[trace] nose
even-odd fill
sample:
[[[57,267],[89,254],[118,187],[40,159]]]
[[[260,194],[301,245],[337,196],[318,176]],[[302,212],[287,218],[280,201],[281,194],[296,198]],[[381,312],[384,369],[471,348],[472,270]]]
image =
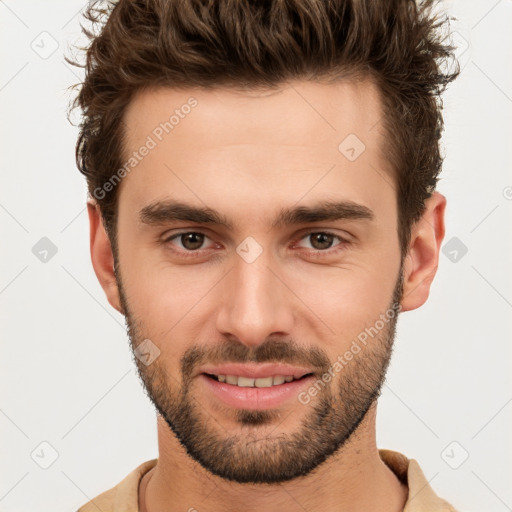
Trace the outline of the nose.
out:
[[[271,335],[290,335],[294,321],[293,302],[294,295],[288,288],[279,272],[270,267],[265,251],[254,261],[250,264],[238,257],[234,264],[234,268],[228,273],[223,281],[221,289],[220,309],[218,310],[216,327],[220,333],[227,337],[235,338],[249,348],[254,347],[262,343]]]

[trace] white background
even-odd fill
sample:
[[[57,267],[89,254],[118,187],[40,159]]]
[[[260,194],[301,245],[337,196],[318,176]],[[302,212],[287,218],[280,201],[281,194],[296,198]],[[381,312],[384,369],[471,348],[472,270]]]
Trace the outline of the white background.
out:
[[[0,78],[1,140],[0,163],[0,329],[2,342],[0,364],[0,511],[75,511],[80,505],[116,484],[143,461],[157,457],[155,414],[138,381],[131,358],[123,320],[108,304],[92,270],[89,255],[85,181],[74,166],[74,149],[78,129],[69,124],[64,113],[72,96],[66,89],[81,78],[81,73],[63,62],[63,52],[79,40],[79,11],[85,3],[75,0],[7,0],[0,2],[1,73]],[[512,30],[512,0],[460,0],[445,5],[456,18],[463,74],[445,95],[444,171],[438,189],[448,198],[446,243],[454,236],[469,249],[456,263],[443,254],[430,297],[424,308],[400,316],[395,352],[379,407],[378,447],[397,450],[418,461],[435,491],[461,510],[496,512],[512,510],[512,393],[511,378],[512,248],[510,224],[512,209]],[[31,251],[42,237],[48,237],[59,251],[44,264]],[[46,441],[58,452],[58,459],[44,470],[30,456],[34,452],[49,464],[53,450],[39,443]],[[36,51],[48,52],[58,44],[57,51],[43,59]],[[470,457],[457,469],[450,468],[463,458],[466,450]]]

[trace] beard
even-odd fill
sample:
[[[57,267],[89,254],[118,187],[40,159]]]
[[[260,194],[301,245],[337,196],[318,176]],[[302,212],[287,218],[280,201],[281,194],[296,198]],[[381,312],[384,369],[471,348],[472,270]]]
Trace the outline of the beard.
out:
[[[280,483],[309,474],[330,456],[341,449],[356,431],[372,405],[380,395],[392,353],[399,307],[403,289],[402,266],[387,311],[395,312],[384,325],[338,372],[330,384],[325,384],[307,405],[299,399],[287,417],[278,409],[255,410],[243,409],[224,409],[215,403],[207,404],[217,411],[234,418],[241,428],[239,433],[228,432],[194,395],[194,376],[201,365],[231,362],[272,362],[303,366],[313,369],[318,382],[333,366],[323,350],[316,348],[305,349],[292,341],[269,339],[256,347],[251,348],[232,340],[216,345],[196,345],[186,350],[181,359],[181,376],[172,375],[158,357],[150,365],[143,364],[135,354],[136,347],[147,338],[144,325],[129,309],[129,300],[123,288],[120,273],[115,272],[134,361],[146,394],[190,457],[208,471],[224,479],[240,483]],[[272,433],[297,410],[304,417],[299,428],[291,432]],[[161,340],[160,348],[170,340]]]

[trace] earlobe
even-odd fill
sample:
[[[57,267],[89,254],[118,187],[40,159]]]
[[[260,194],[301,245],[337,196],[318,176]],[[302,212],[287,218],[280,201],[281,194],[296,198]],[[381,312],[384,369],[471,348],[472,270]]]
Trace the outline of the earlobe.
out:
[[[432,196],[425,201],[426,208],[422,216],[412,227],[409,249],[404,261],[404,282],[402,300],[402,311],[414,310],[424,304],[428,298],[431,285],[438,267],[440,247],[445,234],[444,214],[446,203],[446,197],[435,191]]]
[[[88,201],[87,205],[90,228],[90,251],[92,264],[96,275],[105,293],[110,304],[118,311],[123,314],[122,308],[120,303],[118,287],[114,271],[114,260],[110,241],[103,224],[99,207],[96,202]]]

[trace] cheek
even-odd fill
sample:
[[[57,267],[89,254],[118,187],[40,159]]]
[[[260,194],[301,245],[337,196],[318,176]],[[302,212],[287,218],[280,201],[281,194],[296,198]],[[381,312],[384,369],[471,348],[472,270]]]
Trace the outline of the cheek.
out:
[[[137,308],[138,314],[144,318],[150,318],[158,325],[173,325],[194,309],[208,291],[215,284],[215,279],[204,272],[180,271],[167,268],[158,269],[153,267],[152,271],[138,272],[130,280],[129,294]]]
[[[187,265],[175,267],[154,258],[154,251],[135,249],[130,253],[125,253],[121,259],[121,266],[124,291],[128,299],[131,312],[144,328],[144,335],[159,342],[160,347],[167,352],[166,357],[174,353],[181,355],[183,348],[181,340],[195,339],[199,326],[204,324],[205,318],[199,318],[204,312],[204,307],[216,284],[226,271],[219,267],[203,265]]]
[[[376,320],[386,313],[391,306],[393,293],[398,278],[399,262],[395,260],[383,258],[379,261],[362,261],[334,269],[318,269],[308,274],[302,274],[300,279],[294,278],[294,291],[321,320],[330,327],[335,345],[339,345],[341,339],[348,342],[366,327],[374,324]]]

